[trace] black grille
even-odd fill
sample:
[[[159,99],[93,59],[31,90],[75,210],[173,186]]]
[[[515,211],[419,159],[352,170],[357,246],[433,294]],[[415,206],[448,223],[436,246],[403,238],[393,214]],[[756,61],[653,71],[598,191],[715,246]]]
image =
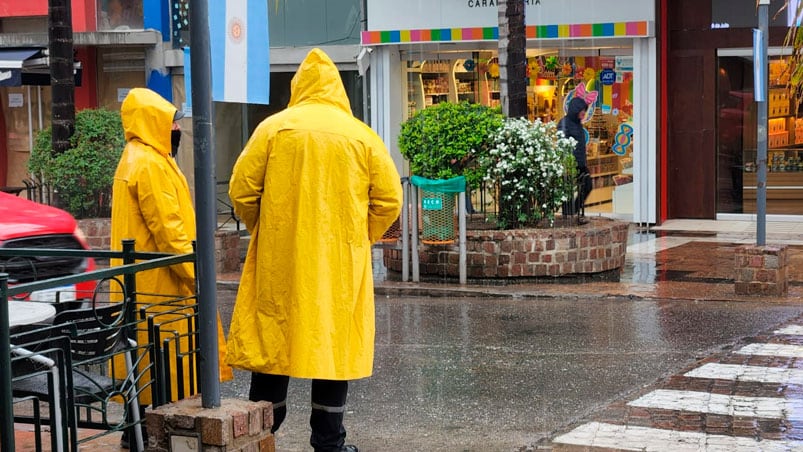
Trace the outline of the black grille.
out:
[[[0,272],[9,273],[9,283],[23,283],[69,275],[79,273],[85,270],[84,258],[80,257],[54,256],[14,256],[8,257],[0,256]],[[65,234],[63,235],[52,235],[29,237],[9,240],[0,244],[0,248],[29,248],[52,249],[74,249],[79,250],[83,248],[76,238],[71,235]]]

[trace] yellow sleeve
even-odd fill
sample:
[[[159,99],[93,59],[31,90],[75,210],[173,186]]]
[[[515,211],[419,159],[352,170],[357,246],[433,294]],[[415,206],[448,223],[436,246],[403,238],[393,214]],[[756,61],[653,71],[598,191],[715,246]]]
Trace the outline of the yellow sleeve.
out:
[[[268,153],[267,149],[268,141],[265,133],[258,128],[251,137],[234,165],[231,179],[229,183],[229,196],[231,200],[236,214],[241,218],[249,232],[253,233],[258,223],[260,212],[260,203],[264,189],[264,183]]]
[[[380,139],[371,147],[369,201],[368,221],[369,237],[372,244],[378,241],[400,214],[402,205],[402,191],[400,177],[390,156],[388,151]]]

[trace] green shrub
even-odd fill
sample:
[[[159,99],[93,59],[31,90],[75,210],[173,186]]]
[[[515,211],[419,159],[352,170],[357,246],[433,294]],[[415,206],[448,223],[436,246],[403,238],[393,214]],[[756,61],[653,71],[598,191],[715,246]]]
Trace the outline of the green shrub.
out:
[[[421,110],[402,124],[398,140],[401,153],[408,160],[412,174],[431,179],[447,179],[461,175],[465,176],[469,185],[474,188],[478,187],[484,176],[476,164],[476,159],[487,151],[491,134],[502,126],[503,117],[498,110],[481,105],[463,102],[458,104],[450,103],[441,103]]]
[[[124,134],[119,112],[102,109],[85,109],[76,114],[75,132],[71,139],[70,149],[59,155],[52,155],[51,150],[51,128],[45,128],[37,134],[28,167],[31,174],[51,187],[57,195],[60,206],[78,218],[99,217],[110,217],[111,189],[115,170],[125,144]]]

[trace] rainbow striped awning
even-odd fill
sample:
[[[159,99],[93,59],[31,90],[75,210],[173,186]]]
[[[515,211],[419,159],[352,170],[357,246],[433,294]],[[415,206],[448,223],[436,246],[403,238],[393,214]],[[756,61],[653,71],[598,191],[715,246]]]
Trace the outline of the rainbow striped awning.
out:
[[[414,43],[476,41],[498,40],[498,27],[470,27],[468,28],[452,28],[430,29],[374,31],[363,31],[361,37],[362,45],[372,45]],[[650,21],[622,22],[583,24],[539,25],[526,26],[526,35],[528,39],[602,38],[631,37],[631,38],[652,36],[652,27]]]

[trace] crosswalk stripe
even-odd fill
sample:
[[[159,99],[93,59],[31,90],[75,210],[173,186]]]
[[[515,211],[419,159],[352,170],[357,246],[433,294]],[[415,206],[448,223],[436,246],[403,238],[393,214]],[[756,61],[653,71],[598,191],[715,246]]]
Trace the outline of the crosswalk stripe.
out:
[[[787,344],[763,343],[753,343],[745,346],[735,352],[736,354],[749,355],[773,356],[780,357],[803,357],[803,346]]]
[[[709,434],[698,432],[688,432],[658,429],[646,427],[628,426],[592,422],[580,426],[568,433],[554,439],[553,443],[626,450],[645,451],[702,452],[753,452],[757,451],[772,452],[803,451],[803,441],[771,440],[758,441],[752,438]]]
[[[790,325],[773,332],[776,334],[791,335],[803,335],[803,326],[799,325]]]
[[[713,363],[708,363],[684,374],[687,377],[756,382],[764,383],[787,384],[803,384],[803,370],[797,369],[779,368],[755,366]]]
[[[695,391],[659,389],[651,392],[627,404],[631,406],[672,410],[681,410],[702,413],[735,416],[798,420],[803,420],[803,401],[795,400],[788,400],[778,397],[764,397],[734,396]]]

